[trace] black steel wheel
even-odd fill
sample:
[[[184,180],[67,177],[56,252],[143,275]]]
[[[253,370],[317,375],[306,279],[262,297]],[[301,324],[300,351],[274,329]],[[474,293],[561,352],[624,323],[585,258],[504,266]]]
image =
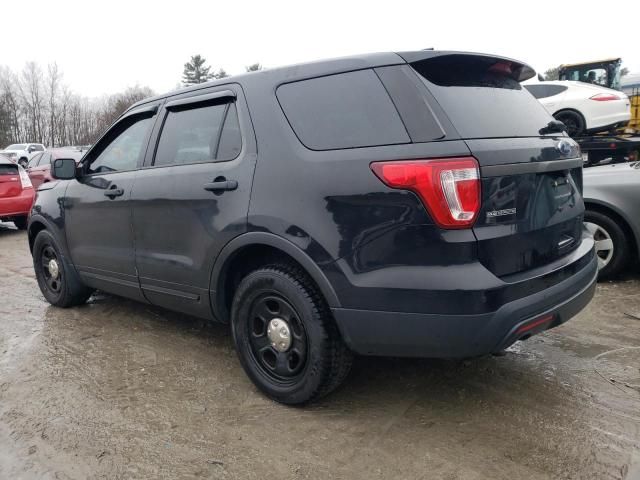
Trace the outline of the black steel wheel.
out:
[[[61,307],[67,307],[84,303],[91,296],[92,290],[82,284],[75,271],[66,262],[54,237],[48,231],[42,230],[35,238],[32,253],[34,268],[39,287],[46,300],[53,305]]]
[[[239,359],[246,373],[258,388],[270,398],[285,404],[305,404],[332,392],[344,379],[350,370],[353,356],[344,343],[329,309],[317,288],[301,268],[286,263],[262,267],[250,273],[242,279],[235,292],[231,310],[232,332]]]
[[[273,381],[285,384],[295,382],[298,377],[303,374],[307,361],[308,347],[305,329],[296,310],[286,299],[279,295],[266,293],[256,298],[250,310],[250,337],[251,355],[263,374],[273,379]]]
[[[63,281],[64,283],[63,273],[60,267],[60,260],[52,246],[47,243],[42,250],[40,263],[45,286],[52,295],[59,295],[62,289]]]

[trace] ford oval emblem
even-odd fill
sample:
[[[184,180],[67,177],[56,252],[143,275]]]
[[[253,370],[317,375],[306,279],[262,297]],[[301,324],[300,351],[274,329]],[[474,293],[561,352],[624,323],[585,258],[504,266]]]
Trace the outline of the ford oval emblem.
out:
[[[570,155],[573,150],[573,148],[572,143],[566,140],[560,140],[556,146],[557,150],[564,156],[566,156]]]

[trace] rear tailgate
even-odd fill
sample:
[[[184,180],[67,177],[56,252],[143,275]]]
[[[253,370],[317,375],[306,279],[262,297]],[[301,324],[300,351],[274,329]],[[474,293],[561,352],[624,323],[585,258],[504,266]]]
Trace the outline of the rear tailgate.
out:
[[[0,198],[5,198],[19,196],[22,192],[22,186],[18,167],[16,164],[8,163],[0,163]]]
[[[583,213],[581,160],[578,148],[574,141],[558,133],[543,135],[539,131],[553,119],[541,105],[519,82],[529,77],[531,70],[525,65],[511,60],[474,54],[447,54],[410,63],[478,161],[480,168],[482,195],[481,209],[473,228],[478,242],[479,260],[497,276],[505,276],[547,264],[577,248],[581,241]]]

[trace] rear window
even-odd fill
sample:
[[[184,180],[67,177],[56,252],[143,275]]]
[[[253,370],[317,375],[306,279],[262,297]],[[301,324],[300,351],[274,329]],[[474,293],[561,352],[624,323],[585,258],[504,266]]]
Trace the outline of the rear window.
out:
[[[24,150],[26,147],[26,145],[24,144],[12,144],[5,148],[5,150]]]
[[[466,55],[443,55],[410,64],[442,107],[462,138],[483,138],[540,136],[539,131],[553,119],[544,108],[519,82],[523,65],[516,62],[484,56]]]
[[[380,80],[371,69],[316,78],[282,85],[277,89],[277,97],[288,120],[297,136],[306,147],[315,150],[326,150],[409,143],[410,139],[395,107]]]
[[[13,164],[4,164],[0,163],[0,175],[14,175],[18,173],[18,169],[17,165]]]

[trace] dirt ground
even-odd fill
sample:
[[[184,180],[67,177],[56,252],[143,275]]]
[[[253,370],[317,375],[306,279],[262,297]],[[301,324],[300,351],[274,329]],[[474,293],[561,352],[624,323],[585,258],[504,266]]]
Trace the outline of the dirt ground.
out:
[[[246,378],[236,358],[227,327],[205,325],[192,318],[99,293],[86,306],[65,311],[47,305],[39,291],[34,277],[25,234],[4,223],[0,229],[0,479],[195,478],[247,479],[332,478],[357,479],[640,479],[640,275],[631,275],[618,282],[600,284],[594,301],[580,315],[563,326],[510,348],[506,355],[459,362],[376,358],[359,358],[346,385],[320,403],[306,408],[287,408],[265,399]]]

